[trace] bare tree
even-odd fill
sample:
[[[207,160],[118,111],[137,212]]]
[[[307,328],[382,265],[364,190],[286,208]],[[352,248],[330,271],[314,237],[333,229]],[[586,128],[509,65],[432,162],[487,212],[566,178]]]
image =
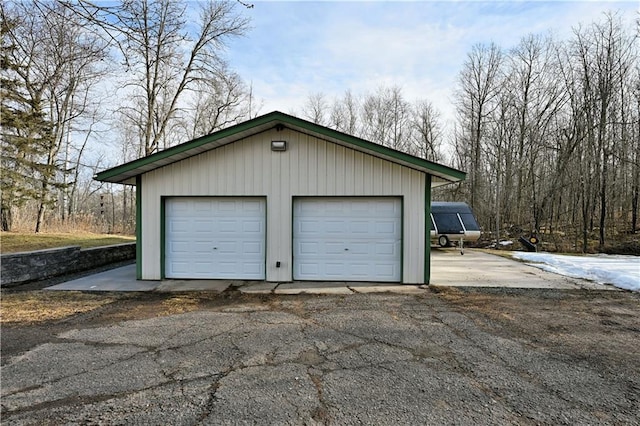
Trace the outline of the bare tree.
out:
[[[616,140],[626,145],[626,127],[620,109],[627,106],[628,102],[624,93],[624,89],[631,72],[633,62],[637,60],[637,34],[626,35],[618,16],[607,14],[603,22],[575,30],[575,39],[572,45],[572,53],[582,91],[582,112],[586,128],[586,155],[582,164],[582,176],[585,192],[583,196],[583,250],[587,250],[587,239],[589,230],[594,228],[593,223],[596,207],[599,207],[598,225],[599,247],[603,248],[606,241],[607,217],[610,189],[610,181],[614,176],[611,166]]]
[[[186,137],[192,139],[202,136],[231,125],[239,123],[250,116],[250,109],[252,102],[252,94],[238,74],[223,68],[217,73],[217,78],[205,81],[199,81],[195,86],[194,100],[190,103],[184,118],[185,125],[191,125]]]
[[[419,102],[413,107],[412,116],[412,123],[414,147],[417,155],[426,159],[433,161],[440,161],[442,157],[440,149],[442,143],[443,133],[440,121],[440,112],[428,101],[424,100]]]
[[[632,234],[638,232],[638,215],[640,207],[640,112],[640,64],[636,64],[633,80],[630,89],[633,94],[630,103],[630,110],[634,111],[629,120],[630,126],[629,137],[632,142],[629,145],[629,152],[628,163],[631,167],[631,175],[630,179],[631,183],[631,192],[630,196],[631,200],[631,208],[630,229]]]
[[[359,134],[359,122],[358,118],[359,114],[359,104],[357,99],[349,89],[344,94],[342,98],[337,98],[335,99],[331,108],[329,120],[329,126],[346,133],[354,135]]]
[[[323,125],[327,122],[326,117],[328,109],[328,104],[325,95],[321,92],[316,92],[308,96],[306,101],[303,107],[303,117],[317,124]]]
[[[406,100],[399,86],[387,87],[381,86],[375,92],[356,97],[349,89],[340,97],[334,98],[330,106],[324,94],[316,93],[309,96],[301,114],[306,118],[316,123],[322,124],[346,133],[361,137],[375,143],[431,159],[439,158],[439,148],[442,136],[442,131],[439,121],[440,117],[438,112],[431,103],[425,100],[413,105]]]
[[[410,105],[403,97],[401,88],[397,86],[389,87],[379,87],[375,93],[367,95],[364,99],[361,112],[362,133],[363,137],[376,143],[390,147],[399,150],[408,150],[410,143],[409,133],[410,131],[410,116],[411,110]]]
[[[500,90],[501,68],[503,60],[503,55],[501,49],[493,43],[489,45],[475,45],[469,53],[459,77],[459,89],[457,93],[457,106],[459,115],[463,125],[465,143],[468,143],[468,154],[470,159],[469,172],[470,195],[469,200],[472,208],[482,211],[478,202],[481,196],[482,182],[482,146],[489,118],[495,108],[495,100]]]
[[[187,24],[192,18],[187,15],[187,2],[176,0],[134,0],[124,1],[114,6],[98,5],[85,0],[67,5],[102,33],[119,49],[127,71],[125,86],[130,92],[133,103],[125,107],[125,116],[136,124],[142,155],[150,155],[167,144],[167,134],[178,117],[186,92],[191,89],[196,90],[196,85],[219,79],[224,63],[221,58],[222,50],[230,38],[243,35],[248,28],[248,20],[237,11],[238,3],[212,0],[200,3],[199,17],[196,22]]]
[[[515,153],[514,162],[520,166],[514,168],[515,179],[514,183],[516,223],[522,223],[526,219],[532,222],[530,228],[537,232],[540,226],[544,195],[540,193],[542,188],[537,178],[543,176],[539,171],[549,163],[540,161],[544,145],[548,143],[553,118],[563,103],[562,90],[557,82],[554,44],[553,39],[530,35],[521,40],[519,44],[509,52],[507,66],[505,84],[511,95],[510,102],[513,113],[511,118],[515,120]]]

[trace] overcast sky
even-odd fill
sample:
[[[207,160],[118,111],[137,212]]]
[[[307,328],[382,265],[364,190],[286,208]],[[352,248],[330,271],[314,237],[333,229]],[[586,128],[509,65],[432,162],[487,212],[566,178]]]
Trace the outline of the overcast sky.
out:
[[[401,87],[408,102],[427,98],[440,109],[445,119],[453,119],[452,95],[458,73],[473,44],[494,42],[504,48],[514,47],[525,35],[551,33],[564,41],[571,36],[572,27],[601,19],[605,11],[620,11],[628,23],[638,16],[639,1],[610,2],[602,1],[510,1],[504,2],[459,1],[367,2],[251,1],[254,7],[245,11],[252,20],[252,28],[245,37],[231,42],[228,52],[229,63],[247,82],[252,83],[254,96],[263,101],[262,114],[277,110],[288,112],[300,111],[309,93],[322,92],[330,98],[341,95],[349,88],[356,94],[372,92],[381,85]]]

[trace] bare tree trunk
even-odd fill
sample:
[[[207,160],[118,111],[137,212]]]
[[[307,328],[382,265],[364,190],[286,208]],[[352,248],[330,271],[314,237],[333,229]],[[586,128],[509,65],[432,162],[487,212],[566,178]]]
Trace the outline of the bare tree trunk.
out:
[[[607,167],[608,159],[608,155],[604,154],[603,157],[602,169],[601,174],[600,203],[599,238],[599,248],[603,249],[605,242],[605,227],[606,223],[607,203],[607,174],[608,172]]]
[[[640,194],[639,186],[635,184],[633,189],[632,204],[632,209],[631,228],[631,232],[633,233],[637,232],[638,214],[638,210]]]
[[[1,227],[2,231],[9,232],[12,230],[13,221],[11,207],[3,205],[0,208],[0,217]]]
[[[46,207],[45,203],[42,199],[39,203],[36,223],[34,232],[38,234],[41,230],[44,219]],[[43,193],[46,193],[47,189],[48,190],[47,186],[43,184]]]

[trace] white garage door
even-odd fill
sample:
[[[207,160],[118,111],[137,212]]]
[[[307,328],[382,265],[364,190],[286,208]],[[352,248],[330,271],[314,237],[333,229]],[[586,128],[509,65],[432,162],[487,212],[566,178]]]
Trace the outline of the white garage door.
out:
[[[401,200],[397,198],[300,198],[294,200],[294,229],[293,234],[294,254],[293,277],[297,280],[361,281],[396,282],[401,281],[401,241],[402,223]]]
[[[260,198],[185,198],[167,198],[165,205],[165,277],[170,278],[231,279],[254,279],[261,280],[265,278],[265,200]]]

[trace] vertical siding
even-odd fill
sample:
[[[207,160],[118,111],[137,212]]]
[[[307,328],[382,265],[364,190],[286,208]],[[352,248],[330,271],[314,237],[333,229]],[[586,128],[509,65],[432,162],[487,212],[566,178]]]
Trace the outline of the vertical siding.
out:
[[[160,203],[162,196],[267,196],[267,256],[266,275],[268,281],[290,281],[292,277],[292,196],[403,196],[403,283],[420,283],[424,282],[425,240],[424,217],[425,195],[425,174],[421,172],[291,130],[271,130],[150,172],[142,176],[142,205],[144,222],[142,240],[142,279],[161,279]],[[270,140],[286,140],[289,148],[284,152],[270,152]],[[281,262],[280,269],[275,267],[276,260]]]

